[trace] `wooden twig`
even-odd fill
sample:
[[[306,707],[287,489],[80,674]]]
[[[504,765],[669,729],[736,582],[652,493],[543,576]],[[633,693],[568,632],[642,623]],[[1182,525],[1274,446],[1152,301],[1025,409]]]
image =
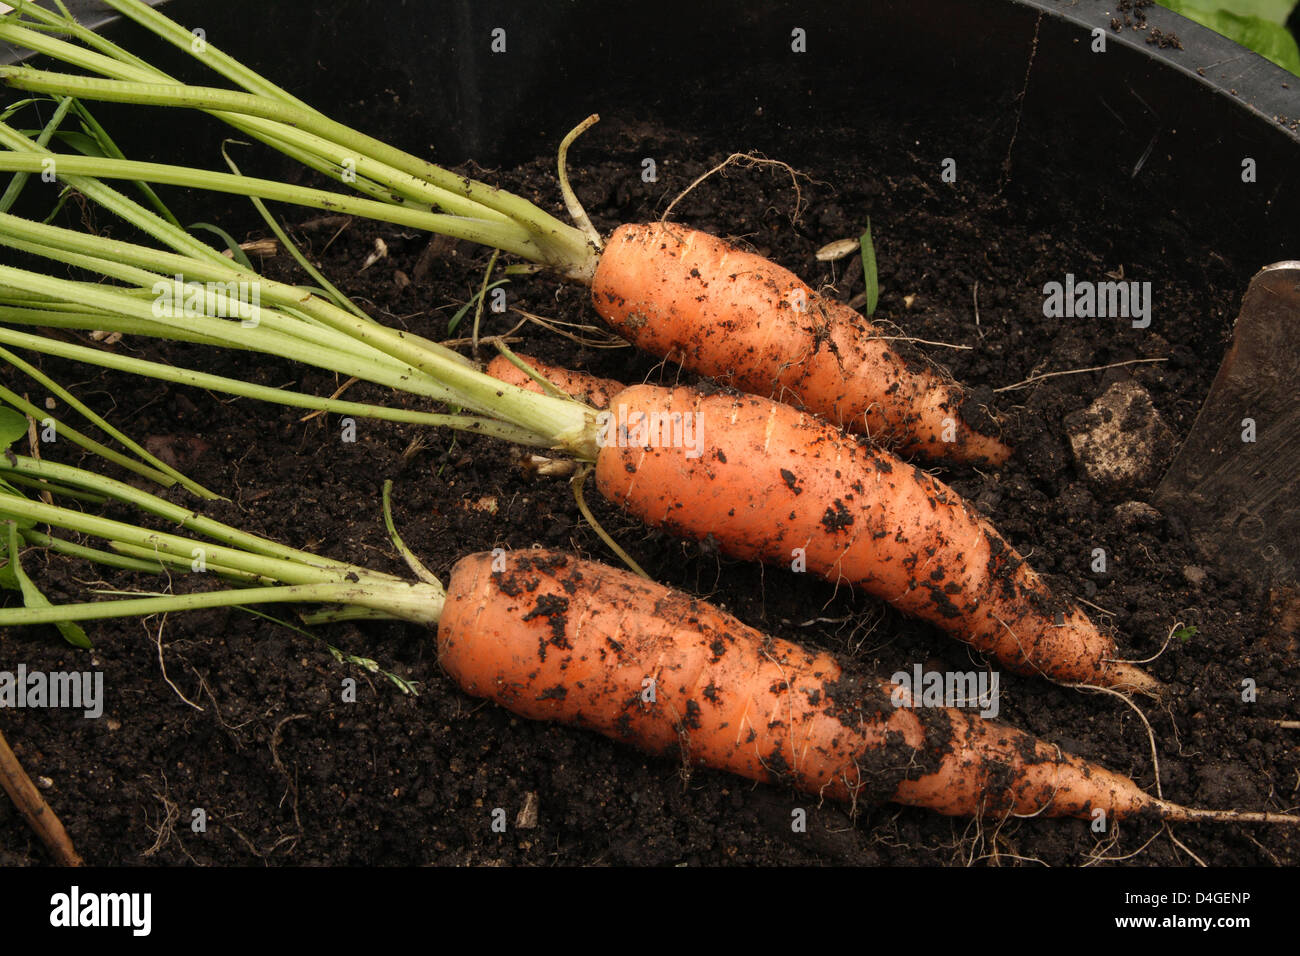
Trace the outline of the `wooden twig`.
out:
[[[16,807],[50,852],[59,866],[80,866],[84,863],[73,847],[71,840],[60,821],[24,770],[2,734],[0,732],[0,784],[12,800]]]

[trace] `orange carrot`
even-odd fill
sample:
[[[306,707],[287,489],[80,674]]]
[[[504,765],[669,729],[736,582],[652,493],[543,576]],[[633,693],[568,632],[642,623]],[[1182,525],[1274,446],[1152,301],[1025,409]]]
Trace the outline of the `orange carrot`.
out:
[[[1114,640],[1100,632],[1074,603],[1059,599],[994,528],[952,489],[892,454],[856,440],[818,418],[767,399],[641,385],[614,395],[596,465],[597,487],[607,499],[651,524],[701,541],[710,534],[726,554],[810,571],[866,590],[906,612],[933,623],[1019,673],[1039,673],[1058,681],[1125,688],[1155,694],[1160,684],[1132,664],[1118,662]]]
[[[557,159],[572,226],[523,198],[443,168],[335,122],[212,47],[188,51],[229,78],[238,72],[246,94],[186,86],[131,55],[130,81],[117,68],[43,32],[44,28],[65,26],[36,11],[42,30],[0,23],[6,40],[76,67],[77,75],[0,68],[0,83],[41,93],[205,110],[314,169],[336,176],[341,163],[360,175],[342,177],[366,198],[185,168],[53,154],[46,157],[66,173],[148,180],[286,200],[312,207],[359,214],[494,247],[524,257],[573,281],[590,284],[597,311],[631,341],[663,357],[673,356],[689,368],[758,395],[799,404],[836,424],[897,444],[903,453],[964,462],[1002,463],[1011,451],[987,429],[977,403],[938,369],[908,359],[879,330],[843,304],[822,297],[788,270],[713,236],[670,223],[624,224],[603,243],[567,182],[564,159],[573,140],[599,118],[591,115],[562,141]],[[112,5],[157,34],[187,49],[186,30],[137,0],[112,0]],[[39,158],[0,155],[0,166],[19,173]],[[86,83],[85,72],[107,76]],[[212,108],[218,98],[231,110]]]
[[[755,399],[710,397],[691,389],[667,390],[649,386],[626,391],[619,383],[527,359],[528,363],[552,382],[601,409],[616,405],[609,426],[617,430],[620,413],[632,433],[636,412],[659,413],[669,435],[644,436],[658,456],[648,461],[636,442],[607,441],[597,458],[598,488],[606,497],[649,522],[691,538],[712,535],[726,553],[748,559],[793,565],[801,555],[806,566],[833,581],[844,580],[940,627],[1020,673],[1042,673],[1056,680],[1156,692],[1158,684],[1134,666],[1115,662],[1115,642],[1098,631],[1078,606],[1059,601],[1006,541],[951,488],[885,451],[866,448],[787,406]],[[540,391],[540,387],[502,356],[487,368],[494,377]],[[684,426],[683,407],[694,422],[680,444],[696,443],[696,450],[672,446],[673,413]]]
[[[797,405],[853,431],[898,444],[900,452],[938,460],[1000,464],[1008,458],[1011,449],[976,425],[978,410],[962,388],[937,369],[906,358],[881,331],[844,304],[818,295],[790,271],[706,233],[663,222],[620,226],[608,239],[591,285],[596,309],[617,332],[642,348],[742,390]]]
[[[542,362],[532,357],[517,353],[517,356],[561,391],[580,401],[597,408],[607,408],[611,396],[623,390],[626,386],[618,381],[598,377],[586,372],[570,370]],[[541,386],[503,355],[499,355],[490,362],[485,370],[487,374],[514,386],[542,393]]]
[[[1131,780],[1010,727],[949,708],[915,708],[893,705],[894,685],[846,673],[831,655],[765,636],[709,604],[622,571],[557,553],[533,551],[466,556],[453,569],[437,633],[440,663],[467,693],[489,699],[524,717],[578,725],[659,755],[681,748],[688,762],[845,801],[896,801],[952,815],[1017,814],[1090,817],[1099,809],[1118,819],[1144,813],[1171,819],[1212,818],[1300,823],[1283,815],[1189,810],[1147,795]]]

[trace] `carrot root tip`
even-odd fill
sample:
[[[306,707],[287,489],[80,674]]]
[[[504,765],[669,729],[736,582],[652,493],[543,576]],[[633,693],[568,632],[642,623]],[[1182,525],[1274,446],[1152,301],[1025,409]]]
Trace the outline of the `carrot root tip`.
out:
[[[1225,822],[1300,825],[1300,815],[1267,811],[1251,811],[1230,809],[1222,810],[1216,809],[1190,808],[1164,801],[1156,801],[1154,806],[1160,817],[1171,822]]]
[[[1107,671],[1107,684],[1115,690],[1138,693],[1156,700],[1162,700],[1167,692],[1167,687],[1157,679],[1135,665],[1124,662],[1116,662]]]

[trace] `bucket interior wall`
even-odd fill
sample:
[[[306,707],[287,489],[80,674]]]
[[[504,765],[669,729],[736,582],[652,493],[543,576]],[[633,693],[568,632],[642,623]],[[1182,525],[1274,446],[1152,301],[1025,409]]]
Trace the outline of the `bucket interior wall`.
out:
[[[1248,53],[1234,69],[1242,88],[1222,89],[1193,71],[1241,49],[1187,21],[1180,21],[1183,50],[1163,50],[1142,42],[1142,32],[1108,33],[1106,53],[1093,52],[1088,23],[1108,24],[1103,4],[1023,3],[1010,0],[872,0],[868,2],[780,2],[609,4],[594,0],[393,2],[342,0],[327,7],[291,0],[268,4],[251,0],[174,0],[162,6],[172,16],[326,113],[450,165],[472,159],[489,169],[553,152],[564,133],[592,111],[626,123],[650,121],[706,136],[716,150],[758,150],[802,168],[825,163],[834,149],[873,150],[875,130],[927,120],[913,151],[920,165],[957,157],[961,176],[1028,201],[1046,218],[1064,195],[1132,225],[1133,242],[1147,245],[1178,226],[1212,235],[1223,253],[1248,273],[1267,262],[1296,255],[1296,224],[1300,217],[1300,138],[1292,128],[1242,105],[1255,99],[1262,111],[1293,100],[1300,116],[1300,91],[1281,88],[1287,75]],[[140,113],[99,105],[130,154],[219,167],[220,124],[165,114],[164,125],[141,124]],[[197,83],[214,81],[176,50],[154,48],[135,26],[119,22],[105,28],[108,36],[154,49],[165,68]],[[944,115],[978,118],[980,135],[943,135]],[[808,135],[810,130],[840,127],[853,133],[833,140]],[[277,159],[259,170],[289,176],[294,167]],[[1241,182],[1245,158],[1256,160],[1257,182]],[[491,51],[495,29],[505,30],[506,53]],[[807,52],[793,52],[795,30],[803,30]]]

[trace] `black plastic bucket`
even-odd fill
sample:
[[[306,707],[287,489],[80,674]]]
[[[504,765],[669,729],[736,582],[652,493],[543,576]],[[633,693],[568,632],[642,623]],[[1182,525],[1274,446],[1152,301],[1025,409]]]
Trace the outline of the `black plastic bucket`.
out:
[[[1232,42],[1162,8],[1145,7],[1146,27],[1113,29],[1111,4],[1093,0],[872,0],[868,2],[772,2],[608,4],[591,0],[375,3],[353,0],[334,3],[172,0],[166,12],[326,112],[363,130],[382,130],[403,147],[453,163],[468,159],[499,166],[552,150],[562,134],[588,113],[667,121],[679,128],[708,130],[722,123],[745,134],[737,149],[761,149],[796,165],[814,161],[818,148],[800,130],[830,122],[904,122],[918,111],[986,116],[989,135],[1009,143],[1010,178],[1018,189],[1095,191],[1108,216],[1136,215],[1134,230],[1159,229],[1149,210],[1161,207],[1196,230],[1212,230],[1224,251],[1248,267],[1295,255],[1300,215],[1300,80]],[[166,137],[137,124],[113,127],[136,154],[207,163],[220,130],[178,131]],[[961,143],[918,143],[918,154],[950,155]],[[183,75],[200,76],[173,50],[159,59]],[[140,33],[118,21],[103,28],[110,37]],[[968,171],[994,184],[1004,178],[1001,168]],[[1254,182],[1242,182],[1243,161],[1254,160]],[[505,53],[492,51],[495,30],[505,43]],[[1150,42],[1173,33],[1179,46]]]

